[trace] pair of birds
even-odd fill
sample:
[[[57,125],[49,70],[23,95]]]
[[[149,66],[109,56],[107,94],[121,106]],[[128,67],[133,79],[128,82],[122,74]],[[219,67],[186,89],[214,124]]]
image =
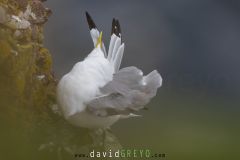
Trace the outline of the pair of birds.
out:
[[[72,124],[81,127],[96,129],[99,128],[108,128],[120,119],[138,116],[139,115],[133,114],[143,108],[156,94],[158,89],[162,84],[162,79],[159,73],[155,70],[145,76],[141,70],[133,66],[120,69],[120,65],[122,60],[125,46],[121,38],[121,31],[119,21],[113,18],[111,37],[109,48],[107,53],[103,42],[102,41],[102,31],[100,33],[90,15],[86,11],[86,16],[90,31],[91,36],[94,44],[94,48],[84,60],[75,64],[70,72],[63,76],[59,82],[57,89],[57,97],[60,108],[66,120],[67,120]]]

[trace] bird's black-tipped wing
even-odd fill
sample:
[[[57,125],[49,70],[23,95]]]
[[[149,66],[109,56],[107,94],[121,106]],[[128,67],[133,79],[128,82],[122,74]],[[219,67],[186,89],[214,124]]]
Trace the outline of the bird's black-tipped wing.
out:
[[[119,21],[117,20],[116,24],[118,29],[118,33],[120,37],[121,35],[121,29]]]
[[[114,34],[116,29],[115,28],[116,21],[115,18],[113,18],[112,23],[111,35],[113,35]]]
[[[107,57],[110,62],[114,67],[116,73],[119,69],[121,64],[122,56],[123,58],[124,47],[124,43],[122,43],[122,40],[121,29],[119,21],[117,19],[113,18],[112,23],[111,38],[109,47],[108,56],[109,57]]]
[[[87,21],[90,31],[91,36],[94,44],[94,47],[96,47],[98,39],[100,35],[100,33],[95,24],[92,18],[88,12],[84,12],[86,13],[86,17]],[[105,47],[103,43],[102,44],[102,49],[104,53],[105,58],[107,55]]]
[[[121,37],[121,30],[120,26],[119,21],[114,18],[113,18],[112,22],[112,26],[111,35],[115,34],[116,36]]]
[[[88,24],[90,30],[94,28],[96,29],[97,28],[93,20],[89,14],[90,13],[86,12],[86,16]]]

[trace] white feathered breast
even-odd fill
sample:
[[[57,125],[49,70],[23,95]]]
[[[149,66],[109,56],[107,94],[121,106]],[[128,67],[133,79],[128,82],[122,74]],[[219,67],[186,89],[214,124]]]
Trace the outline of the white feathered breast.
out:
[[[62,105],[61,109],[63,109],[64,117],[67,118],[77,112],[80,112],[86,108],[86,103],[90,101],[99,95],[101,95],[99,89],[105,85],[112,80],[113,76],[114,68],[104,56],[104,55],[100,48],[95,48],[85,59],[84,61],[76,63],[70,72],[63,77],[60,81],[58,85],[58,100]]]

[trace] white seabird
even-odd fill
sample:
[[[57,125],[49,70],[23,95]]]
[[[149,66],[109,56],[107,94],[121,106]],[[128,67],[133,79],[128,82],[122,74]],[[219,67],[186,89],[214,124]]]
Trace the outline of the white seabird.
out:
[[[124,51],[124,44],[121,38],[121,33],[119,21],[114,18],[112,22],[112,31],[108,54],[102,41],[102,32],[99,32],[95,24],[89,14],[86,11],[86,15],[90,30],[90,33],[94,44],[94,48],[84,60],[75,64],[70,72],[62,77],[58,84],[57,91],[57,97],[60,108],[66,120],[67,120],[72,124],[81,127],[98,129],[96,128],[108,128],[113,124],[120,119],[136,116],[135,112],[143,108],[156,94],[158,89],[162,84],[162,79],[159,73],[155,70],[143,77],[143,72],[139,69],[133,66],[120,69],[119,70]]]

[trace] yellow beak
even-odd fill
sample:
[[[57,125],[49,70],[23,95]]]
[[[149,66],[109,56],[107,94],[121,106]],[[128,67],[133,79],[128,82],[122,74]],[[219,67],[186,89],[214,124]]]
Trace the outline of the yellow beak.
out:
[[[100,45],[100,48],[102,48],[102,33],[101,31],[97,41],[96,48]]]

